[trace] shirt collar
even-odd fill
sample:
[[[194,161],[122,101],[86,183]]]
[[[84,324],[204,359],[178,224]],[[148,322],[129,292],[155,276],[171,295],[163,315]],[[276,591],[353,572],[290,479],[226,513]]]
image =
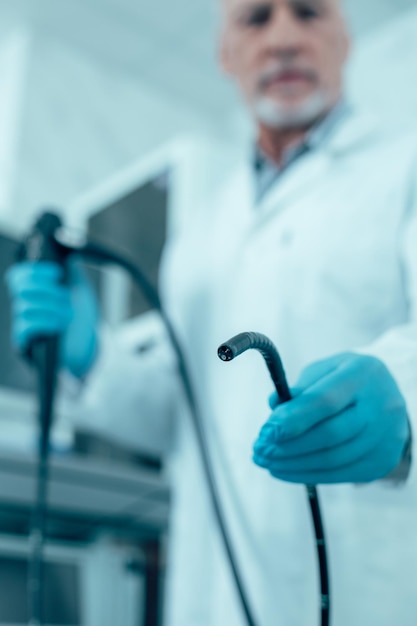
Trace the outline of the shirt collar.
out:
[[[286,167],[307,151],[314,150],[325,144],[339,125],[342,120],[351,112],[351,106],[344,100],[340,100],[326,116],[318,121],[306,134],[301,143],[290,147],[284,152],[282,165],[280,167],[270,159],[262,152],[258,146],[256,148],[253,162],[255,173],[260,174],[265,167],[272,168],[279,171]]]

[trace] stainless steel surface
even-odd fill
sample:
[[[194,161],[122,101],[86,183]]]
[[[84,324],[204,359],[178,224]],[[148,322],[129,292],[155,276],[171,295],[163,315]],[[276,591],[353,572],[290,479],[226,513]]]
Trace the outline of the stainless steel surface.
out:
[[[75,457],[52,457],[49,493],[49,525],[51,534],[77,540],[88,540],[104,528],[116,534],[138,537],[157,537],[167,529],[169,506],[169,490],[165,481],[156,470],[145,468],[132,469],[117,465],[97,462]],[[21,532],[25,532],[26,520],[34,500],[35,486],[35,457],[29,455],[0,451],[0,530],[10,532],[21,527]]]

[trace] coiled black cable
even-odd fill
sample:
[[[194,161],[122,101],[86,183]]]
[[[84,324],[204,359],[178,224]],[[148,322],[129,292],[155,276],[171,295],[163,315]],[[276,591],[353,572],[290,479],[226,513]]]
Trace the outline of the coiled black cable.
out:
[[[136,265],[125,256],[96,243],[89,242],[75,251],[84,258],[96,262],[116,265],[126,270],[144,294],[150,305],[158,311],[164,323],[177,358],[178,368],[186,399],[188,403],[198,446],[200,452],[203,470],[207,483],[210,499],[231,570],[246,622],[248,626],[256,626],[256,622],[243,581],[224,515],[220,500],[220,496],[214,473],[206,436],[204,424],[194,391],[185,356],[175,331],[164,309],[158,294],[146,277]]]
[[[286,378],[280,355],[271,340],[263,334],[251,332],[245,332],[234,337],[218,348],[218,357],[225,362],[230,361],[248,350],[254,349],[260,352],[266,363],[281,403],[289,402],[292,397]],[[330,618],[330,598],[329,577],[325,537],[318,493],[315,486],[307,485],[306,487],[314,530],[320,577],[321,603],[321,626],[328,626]]]
[[[123,255],[100,244],[91,241],[76,247],[63,243],[59,238],[55,241],[62,249],[63,254],[76,253],[86,259],[96,263],[116,265],[126,270],[148,300],[150,305],[158,311],[163,321],[177,357],[178,368],[186,399],[188,403],[204,472],[213,509],[247,625],[256,626],[256,622],[243,581],[222,508],[205,432],[204,423],[194,392],[185,356],[175,331],[163,307],[157,292],[136,264]],[[267,337],[253,333],[245,333],[236,337],[233,343],[222,346],[219,350],[219,357],[226,361],[230,360],[250,348],[259,350],[263,355],[282,401],[289,401],[291,397],[280,358],[274,346]],[[321,626],[329,626],[330,602],[325,540],[318,497],[315,487],[307,486],[316,539],[316,544],[319,558],[321,590]],[[42,513],[37,525],[41,532],[39,547],[41,552],[43,544],[43,522],[45,514],[48,473],[47,466],[40,463],[38,486],[38,509]],[[42,622],[38,620],[33,622],[37,626]],[[41,565],[41,559],[38,553],[38,561]]]

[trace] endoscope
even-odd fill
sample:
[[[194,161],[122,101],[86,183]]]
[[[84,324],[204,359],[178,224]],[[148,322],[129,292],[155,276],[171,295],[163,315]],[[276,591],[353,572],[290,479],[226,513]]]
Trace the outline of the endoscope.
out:
[[[74,243],[62,227],[61,219],[55,213],[45,212],[37,221],[32,231],[23,244],[19,256],[20,260],[57,262],[65,268],[67,257],[75,253],[86,261],[102,265],[116,265],[124,269],[143,293],[151,306],[158,311],[164,323],[177,358],[178,370],[189,408],[209,494],[247,626],[257,626],[240,570],[221,503],[202,416],[193,387],[186,358],[174,329],[161,303],[158,293],[137,265],[123,254],[92,241],[78,241]],[[38,337],[26,355],[38,370],[40,442],[38,455],[37,494],[32,521],[31,540],[31,553],[29,571],[30,626],[42,626],[41,598],[43,551],[46,525],[49,446],[58,368],[59,337]],[[281,402],[289,401],[291,396],[279,355],[271,341],[265,336],[255,333],[244,333],[235,337],[218,349],[219,357],[225,361],[230,361],[249,349],[257,349],[264,357]],[[315,535],[320,571],[321,599],[321,626],[329,626],[330,600],[325,540],[317,490],[312,486],[307,486],[307,490]]]

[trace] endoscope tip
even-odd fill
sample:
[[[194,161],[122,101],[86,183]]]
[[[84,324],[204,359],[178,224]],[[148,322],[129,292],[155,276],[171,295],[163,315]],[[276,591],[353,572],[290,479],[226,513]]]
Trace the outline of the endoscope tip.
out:
[[[225,362],[233,360],[234,356],[233,352],[230,347],[226,346],[228,345],[222,345],[218,350],[218,355],[221,360]]]

